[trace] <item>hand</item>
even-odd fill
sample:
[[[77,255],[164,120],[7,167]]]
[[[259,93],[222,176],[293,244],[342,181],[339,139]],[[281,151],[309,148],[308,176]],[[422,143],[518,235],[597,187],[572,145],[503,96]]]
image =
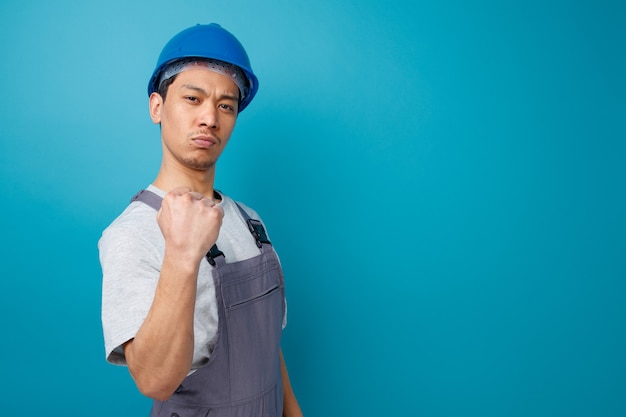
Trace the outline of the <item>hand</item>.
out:
[[[214,200],[210,199],[199,193],[191,191],[188,187],[180,187],[168,192],[163,200],[161,208],[157,214],[157,221],[165,239],[166,245],[166,251],[174,251],[176,255],[199,263],[217,240],[223,217],[223,209],[215,204]]]

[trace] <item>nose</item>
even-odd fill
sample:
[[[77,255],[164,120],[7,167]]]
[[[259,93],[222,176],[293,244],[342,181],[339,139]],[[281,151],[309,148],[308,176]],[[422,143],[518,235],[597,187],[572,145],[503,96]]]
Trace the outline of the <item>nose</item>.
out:
[[[214,105],[205,102],[201,109],[198,120],[200,126],[206,128],[215,129],[219,128],[218,118],[218,114],[217,110]]]

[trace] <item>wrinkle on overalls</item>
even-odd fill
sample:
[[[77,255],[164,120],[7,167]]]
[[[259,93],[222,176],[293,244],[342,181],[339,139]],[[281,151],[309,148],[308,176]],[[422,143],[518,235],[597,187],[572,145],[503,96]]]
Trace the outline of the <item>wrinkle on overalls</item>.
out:
[[[279,356],[284,310],[284,285],[282,271],[277,257],[260,222],[252,218],[237,204],[261,252],[258,256],[239,262],[225,264],[225,255],[214,245],[205,260],[211,264],[218,308],[218,332],[217,341],[208,363],[187,377],[168,401],[154,401],[150,417],[193,417],[200,416],[233,417],[278,417],[282,415],[283,391]],[[158,210],[161,204],[161,197],[144,189],[134,197],[132,201],[141,201]]]

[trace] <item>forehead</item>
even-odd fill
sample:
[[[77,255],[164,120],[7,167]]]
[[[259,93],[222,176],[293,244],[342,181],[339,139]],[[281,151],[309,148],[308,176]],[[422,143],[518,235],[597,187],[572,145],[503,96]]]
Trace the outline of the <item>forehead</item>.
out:
[[[208,91],[211,90],[217,90],[221,92],[228,92],[238,96],[239,91],[238,87],[233,80],[226,76],[202,67],[194,67],[192,68],[186,69],[178,74],[172,85],[179,88],[191,87],[190,86],[204,89]]]

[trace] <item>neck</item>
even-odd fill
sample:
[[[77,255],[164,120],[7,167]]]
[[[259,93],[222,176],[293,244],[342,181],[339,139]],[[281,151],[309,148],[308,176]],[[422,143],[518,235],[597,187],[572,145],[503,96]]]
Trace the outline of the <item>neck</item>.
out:
[[[213,198],[214,194],[214,185],[215,165],[207,170],[191,170],[187,169],[183,171],[177,170],[172,170],[162,165],[160,170],[156,178],[153,182],[153,185],[167,192],[178,187],[188,187],[193,191],[198,192],[209,198]]]

